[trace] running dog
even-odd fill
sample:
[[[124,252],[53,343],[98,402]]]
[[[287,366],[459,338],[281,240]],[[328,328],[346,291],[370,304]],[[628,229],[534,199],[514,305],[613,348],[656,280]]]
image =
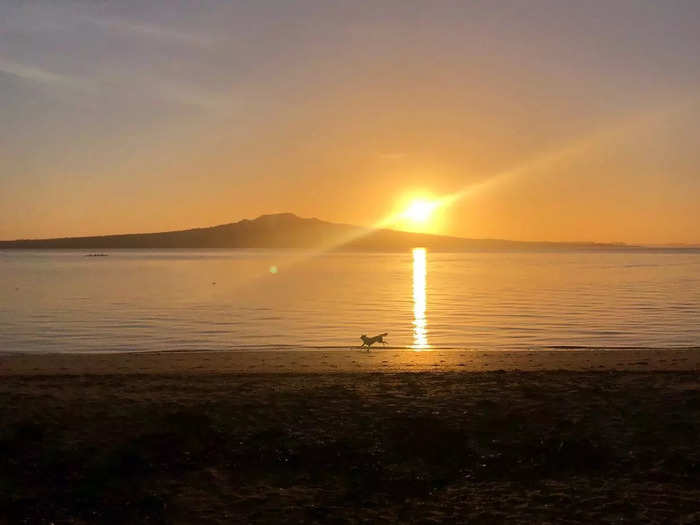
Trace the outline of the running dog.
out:
[[[386,343],[383,338],[389,334],[387,333],[383,333],[373,337],[369,337],[365,334],[361,335],[361,339],[363,342],[360,348],[367,346],[367,351],[369,351],[372,344],[379,342],[383,344],[387,344]]]

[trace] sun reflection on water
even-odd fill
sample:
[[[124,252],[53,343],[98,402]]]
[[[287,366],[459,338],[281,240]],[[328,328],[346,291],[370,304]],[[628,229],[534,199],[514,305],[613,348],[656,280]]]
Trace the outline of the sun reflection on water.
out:
[[[413,334],[413,343],[412,348],[417,350],[429,348],[427,337],[426,322],[426,252],[425,248],[413,248],[413,290],[414,318],[413,323],[414,327]]]

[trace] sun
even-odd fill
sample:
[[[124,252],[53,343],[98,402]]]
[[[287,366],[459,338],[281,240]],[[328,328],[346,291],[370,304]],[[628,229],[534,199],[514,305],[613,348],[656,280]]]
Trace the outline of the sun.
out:
[[[438,203],[423,199],[416,199],[410,203],[408,207],[403,213],[403,217],[415,223],[420,223],[418,224],[426,223],[431,217],[436,208],[438,207]]]

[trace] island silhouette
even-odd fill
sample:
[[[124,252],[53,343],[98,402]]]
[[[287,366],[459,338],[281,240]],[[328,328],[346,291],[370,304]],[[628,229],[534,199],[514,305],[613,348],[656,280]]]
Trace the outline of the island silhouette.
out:
[[[302,218],[292,213],[265,214],[253,220],[245,219],[238,222],[209,227],[177,231],[43,239],[24,239],[0,241],[0,248],[9,249],[119,249],[214,248],[319,249],[353,251],[403,251],[419,246],[435,251],[475,251],[588,250],[592,251],[621,250],[647,250],[653,248],[616,243],[550,242],[517,241],[497,239],[473,239],[385,229],[376,229],[324,221],[316,218]]]

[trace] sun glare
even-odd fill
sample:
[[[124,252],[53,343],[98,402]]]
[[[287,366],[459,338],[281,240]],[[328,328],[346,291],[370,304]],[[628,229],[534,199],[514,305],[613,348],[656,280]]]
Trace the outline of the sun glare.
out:
[[[403,214],[405,218],[416,223],[424,223],[429,220],[434,211],[438,207],[438,203],[420,199],[412,202]]]
[[[426,303],[426,252],[425,248],[414,248],[412,252],[413,258],[413,286],[414,318],[413,322],[414,330],[414,342],[412,347],[416,350],[426,349],[430,347],[427,340]]]

